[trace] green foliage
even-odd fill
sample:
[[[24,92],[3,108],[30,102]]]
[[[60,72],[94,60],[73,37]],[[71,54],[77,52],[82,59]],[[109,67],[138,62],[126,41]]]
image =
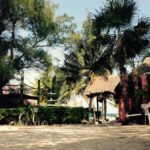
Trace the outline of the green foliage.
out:
[[[15,70],[14,72],[14,68],[12,68],[9,64],[5,63],[2,61],[0,61],[0,78],[1,82],[5,83],[5,85],[8,81],[8,79],[12,78],[14,74]]]
[[[78,123],[81,123],[81,119],[82,121],[83,119],[86,115],[86,111],[84,109],[80,108],[67,108],[67,109],[64,115],[66,116],[63,118],[63,122],[66,123],[76,123],[74,124]]]
[[[136,3],[132,0],[108,0],[106,3],[106,4],[102,10],[102,14],[105,14],[105,18],[104,18],[106,23],[108,23],[104,25],[111,27],[112,28],[117,28],[115,27],[119,28],[123,26],[129,25],[131,22],[135,14],[136,8]]]
[[[44,69],[52,65],[51,58],[45,48],[58,44],[62,43],[67,37],[68,31],[72,29],[72,18],[66,15],[60,16],[55,16],[55,10],[57,6],[47,0],[15,0],[11,1],[7,0],[0,0],[0,13],[1,11],[0,20],[0,61],[1,65],[0,66],[0,70],[3,70],[3,66],[7,67],[8,71],[6,72],[1,71],[0,74],[1,79],[6,78],[5,79],[5,83],[2,79],[0,85],[0,89],[4,85],[11,79],[13,78],[15,74],[19,72],[25,68],[29,68]],[[10,68],[6,66],[10,66]]]
[[[51,100],[49,99],[53,98],[51,99],[57,99],[60,94],[60,90],[61,86],[63,83],[64,78],[64,74],[62,73],[58,67],[54,66],[53,66],[49,68],[48,67],[46,71],[42,73],[40,78],[41,84],[41,101]]]
[[[5,109],[0,108],[0,124],[7,124],[11,122],[11,121],[15,121],[18,122],[19,114],[23,112],[24,112],[24,108],[22,108],[18,109],[20,108],[15,109],[17,108]]]
[[[48,118],[48,122],[52,124],[69,123],[69,124],[71,123],[72,124],[77,123],[81,123],[81,122],[86,116],[86,110],[83,108],[77,108],[63,107],[48,106],[44,107],[41,107],[40,110],[39,114],[41,115],[41,120],[44,119],[42,120],[47,120]],[[42,117],[43,115],[43,119]]]
[[[108,0],[103,8],[95,13],[93,19],[93,31],[96,38],[97,43],[104,43],[105,45],[106,46],[111,45],[113,60],[116,65],[118,65],[119,69],[121,68],[130,61],[133,61],[135,57],[140,55],[145,49],[149,47],[150,41],[149,37],[150,23],[149,18],[142,18],[137,21],[137,23],[135,23],[137,10],[136,6],[136,2],[133,0]]]
[[[108,69],[110,72],[112,68],[111,57],[111,49],[109,48],[106,49],[101,43],[97,43],[96,38],[96,37],[93,33],[93,23],[91,19],[91,18],[90,14],[87,19],[84,23],[83,26],[83,30],[81,34],[77,33],[72,33],[69,40],[67,47],[69,51],[65,56],[64,64],[61,69],[62,70],[64,74],[66,79],[63,86],[62,86],[61,90],[64,91],[64,97],[68,96],[73,92],[78,93],[83,91],[87,85],[94,75],[102,75],[108,72]],[[61,102],[64,99],[62,93],[59,99]]]
[[[44,114],[43,117],[44,115],[43,119],[41,116],[41,120],[49,120],[47,121],[51,124],[58,123],[62,123],[63,118],[64,116],[65,108],[63,107],[57,107],[53,106],[55,107],[45,106],[47,107],[42,107],[40,108],[40,112],[38,113],[43,114]]]
[[[70,85],[65,81],[67,80],[63,81],[62,80],[62,85],[60,87],[59,96],[57,101],[59,102],[57,103],[66,103],[67,101],[70,97],[70,95],[72,91],[71,85]]]
[[[39,0],[35,1],[34,0],[24,1],[16,0],[12,1],[2,0],[0,3],[0,11],[2,11],[1,19],[1,23],[3,27],[0,32],[0,57],[1,55],[0,62],[0,70],[3,70],[4,67],[8,68],[0,72],[1,81],[0,85],[0,89],[4,85],[11,79],[13,78],[14,74],[25,68],[35,67],[42,68],[46,67],[51,65],[51,60],[48,55],[41,46],[41,42],[46,41],[47,36],[55,32],[55,29],[51,27],[54,23],[53,15],[53,7],[49,3],[44,0],[40,1]],[[46,14],[45,12],[46,9]]]
[[[40,106],[39,109],[39,115],[41,122],[45,120],[48,121],[49,124],[61,124],[63,123],[68,124],[72,124],[81,123],[82,120],[86,118],[87,118],[87,113],[85,109],[83,108],[73,108],[67,107],[49,106]],[[15,121],[18,122],[19,114],[25,111],[25,108],[20,108],[6,109],[2,109],[1,107],[0,112],[0,124],[7,124],[11,121]]]

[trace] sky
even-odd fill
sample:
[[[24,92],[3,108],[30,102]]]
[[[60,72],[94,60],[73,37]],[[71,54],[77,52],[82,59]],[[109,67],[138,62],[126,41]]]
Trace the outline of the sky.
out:
[[[88,13],[89,12],[94,13],[105,5],[106,0],[53,0],[53,2],[59,5],[57,12],[57,14],[61,14],[66,13],[70,16],[73,16],[75,22],[78,26],[79,31],[82,27],[82,24],[84,20],[85,20]],[[150,16],[150,0],[135,0],[135,1],[137,4],[137,9],[138,7],[137,14],[138,15],[140,16],[138,17],[145,16],[147,17]]]
[[[55,3],[59,4],[58,10],[57,10],[59,15],[60,14],[67,13],[69,15],[74,17],[75,21],[75,22],[79,27],[80,30],[82,26],[82,22],[85,20],[88,13],[89,12],[95,12],[95,9],[98,9],[98,11],[100,7],[104,5],[104,1],[106,0],[54,0],[54,4]]]

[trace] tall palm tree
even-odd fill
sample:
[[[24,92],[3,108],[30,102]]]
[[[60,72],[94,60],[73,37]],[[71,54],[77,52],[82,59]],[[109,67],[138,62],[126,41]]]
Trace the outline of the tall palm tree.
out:
[[[150,42],[150,36],[149,38],[150,32],[150,22],[149,18],[141,18],[136,22],[135,23],[136,17],[136,3],[132,0],[108,0],[104,8],[96,13],[93,18],[94,30],[93,28],[94,33],[97,38],[97,41],[102,41],[102,37],[98,35],[101,31],[109,37],[110,41],[105,41],[111,43],[112,47],[112,57],[120,72],[122,84],[118,85],[116,89],[116,99],[120,100],[120,95],[121,97],[123,93],[122,89],[126,89],[128,87],[128,89],[130,97],[132,97],[135,102],[138,99],[134,99],[134,84],[132,80],[131,82],[132,76],[130,79],[126,72],[126,68],[124,68],[125,64],[127,64],[131,60],[134,68],[134,59],[136,56],[140,56],[142,53],[146,51],[149,46]],[[128,81],[128,86],[127,84],[127,79]]]
[[[148,18],[143,18],[139,19],[136,25],[132,25],[135,17],[136,11],[136,3],[132,0],[108,0],[105,6],[101,11],[97,11],[97,12],[94,16],[93,22],[94,24],[94,32],[98,40],[101,41],[100,37],[99,39],[99,34],[100,30],[102,30],[106,32],[112,37],[113,41],[113,43],[111,40],[111,42],[113,46],[113,51],[112,53],[114,57],[114,61],[117,63],[120,70],[127,62],[127,60],[132,60],[134,59],[136,55],[138,55],[149,46],[149,35],[150,23]]]

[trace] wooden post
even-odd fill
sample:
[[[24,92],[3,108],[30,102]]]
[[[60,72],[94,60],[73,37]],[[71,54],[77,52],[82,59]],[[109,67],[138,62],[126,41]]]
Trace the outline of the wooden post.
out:
[[[106,121],[107,108],[106,98],[104,98],[104,120]]]
[[[93,97],[89,96],[90,98],[89,105],[89,109],[88,112],[89,110],[88,115],[89,122],[93,124],[94,122],[94,118],[92,108],[92,98]]]
[[[23,104],[23,98],[24,84],[24,72],[21,73],[21,78],[20,91],[20,100],[22,106]]]
[[[38,80],[38,98],[37,105],[39,105],[41,92],[40,85],[40,80]]]
[[[92,106],[92,97],[90,97],[89,106],[89,110],[91,110]]]
[[[96,120],[99,124],[99,116],[100,118],[99,113],[100,115],[99,108],[99,102],[97,97],[97,107],[96,116]]]

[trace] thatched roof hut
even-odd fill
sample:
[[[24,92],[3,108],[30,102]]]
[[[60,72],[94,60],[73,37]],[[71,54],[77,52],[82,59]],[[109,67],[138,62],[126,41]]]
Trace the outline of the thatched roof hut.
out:
[[[99,99],[98,98],[100,95],[107,94],[115,93],[114,92],[115,88],[118,84],[120,81],[120,79],[118,75],[108,75],[106,76],[96,76],[92,78],[92,79],[87,86],[84,92],[84,95],[88,96],[90,98],[89,105],[89,109],[91,109],[93,97],[97,97],[97,113],[99,110],[99,102],[103,102],[102,105],[103,105],[102,108],[103,108],[102,111],[104,115],[104,119],[105,121],[107,120],[106,116],[107,112],[107,107],[106,98],[103,97],[103,101],[102,101]],[[99,123],[99,117],[94,120],[97,120]]]
[[[120,79],[118,75],[110,75],[106,76],[95,76],[89,83],[86,88],[84,92],[84,94],[88,96],[88,95],[102,93],[107,92],[114,93],[114,90],[117,85],[120,81]]]
[[[150,72],[150,57],[146,57],[144,60],[136,69],[139,75],[142,75],[143,73]]]
[[[149,66],[150,66],[150,57],[146,57],[143,62],[143,64],[145,64]]]

